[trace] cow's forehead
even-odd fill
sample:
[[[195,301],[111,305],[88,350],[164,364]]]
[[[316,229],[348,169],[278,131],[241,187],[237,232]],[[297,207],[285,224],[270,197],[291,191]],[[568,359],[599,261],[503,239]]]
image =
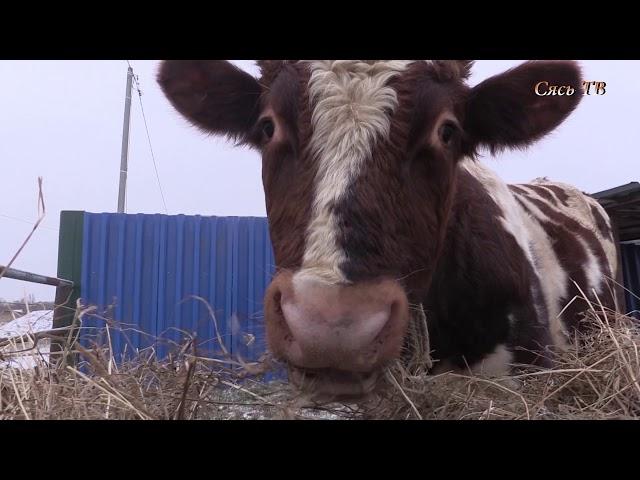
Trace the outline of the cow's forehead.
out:
[[[309,228],[302,268],[325,271],[323,275],[338,283],[346,280],[340,266],[345,260],[345,254],[337,245],[338,223],[333,207],[343,200],[349,187],[359,175],[377,143],[388,138],[391,124],[391,116],[397,106],[397,92],[388,84],[391,79],[405,71],[412,61],[321,60],[308,62],[309,73],[309,98],[313,131],[309,148],[316,160],[317,170],[312,210],[313,214]]]
[[[370,153],[371,144],[389,132],[389,115],[397,105],[397,96],[395,90],[388,85],[389,81],[407,68],[412,61],[381,61],[371,62],[338,60],[336,61],[314,61],[309,63],[310,76],[309,83],[309,98],[312,114],[311,120],[314,128],[313,149],[317,154],[325,150],[335,150],[330,156],[356,155],[361,156]]]
[[[350,117],[355,121],[359,121],[374,109],[379,108],[380,93],[384,91],[389,98],[395,95],[395,89],[420,88],[422,93],[428,91],[440,96],[457,95],[465,84],[472,62],[435,60],[299,60],[295,61],[259,61],[262,74],[261,82],[264,88],[262,104],[264,109],[269,103],[288,104],[298,101],[298,93],[302,93],[305,105],[314,116],[310,120],[314,126],[322,113],[331,112],[339,112],[340,108],[352,110]],[[436,84],[454,88],[433,90],[429,87]],[[431,110],[432,105],[426,104],[421,108]],[[388,107],[388,98],[383,106]]]
[[[321,64],[325,69],[330,69],[336,72],[340,72],[349,73],[357,75],[372,75],[384,70],[393,69],[404,69],[408,65],[415,62],[423,62],[429,64],[433,62],[429,60],[303,60],[299,62],[311,69],[317,68]]]
[[[457,78],[464,80],[469,77],[473,61],[453,60],[290,60],[278,60],[276,61],[258,61],[263,78],[268,82],[278,76],[279,72],[286,66],[294,66],[299,69],[306,70],[322,65],[337,74],[350,74],[356,76],[374,75],[380,71],[409,65],[415,63],[431,67],[449,80]]]
[[[310,216],[307,231],[300,275],[312,272],[315,277],[320,277],[331,283],[348,283],[343,267],[347,262],[347,253],[339,240],[343,237],[340,226],[341,220],[338,206],[347,201],[347,195],[390,143],[391,132],[408,126],[404,120],[400,122],[404,127],[398,127],[399,118],[395,114],[408,107],[406,87],[427,73],[433,65],[434,71],[448,66],[422,60],[302,60],[290,65],[286,62],[264,65],[262,70],[270,72],[272,81],[282,73],[280,80],[272,82],[269,97],[281,107],[290,100],[296,84],[306,90],[298,99],[300,109],[309,112],[296,118],[308,136],[304,136],[304,155],[311,155],[306,164],[311,168]],[[439,111],[444,103],[431,101],[423,110],[431,112]]]

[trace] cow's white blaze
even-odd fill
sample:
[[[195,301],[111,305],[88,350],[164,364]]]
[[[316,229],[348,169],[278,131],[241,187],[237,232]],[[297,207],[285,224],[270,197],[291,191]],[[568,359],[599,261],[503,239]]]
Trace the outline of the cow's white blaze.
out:
[[[311,219],[307,232],[306,246],[300,275],[312,275],[331,283],[340,283],[348,281],[339,267],[346,257],[337,243],[338,221],[332,209],[344,196],[370,157],[375,144],[389,135],[391,116],[397,105],[396,91],[388,85],[389,80],[406,69],[412,61],[356,61],[348,60],[330,61],[308,61],[311,74],[309,82],[309,96],[311,105],[313,133],[310,146],[317,169]]]

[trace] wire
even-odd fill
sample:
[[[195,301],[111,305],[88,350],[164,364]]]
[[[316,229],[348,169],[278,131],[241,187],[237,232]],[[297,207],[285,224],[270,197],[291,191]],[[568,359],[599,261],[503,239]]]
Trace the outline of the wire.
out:
[[[165,211],[168,215],[168,210],[162,186],[160,179],[156,161],[149,132],[148,126],[144,109],[142,101],[142,93],[140,87],[139,81],[136,74],[132,76],[135,82],[137,91],[139,96],[139,101],[147,138],[155,172],[156,177]],[[129,60],[126,60],[129,67],[133,69],[130,64]]]
[[[35,221],[31,221],[24,219],[3,214],[0,214],[0,218],[1,217],[12,220],[30,224],[32,225],[36,222]],[[41,228],[57,232],[60,230],[50,227],[43,226],[39,228]]]

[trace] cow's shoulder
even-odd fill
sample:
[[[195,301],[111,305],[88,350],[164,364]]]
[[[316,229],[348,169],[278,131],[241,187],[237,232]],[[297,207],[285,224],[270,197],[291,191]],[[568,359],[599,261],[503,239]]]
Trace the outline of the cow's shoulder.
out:
[[[522,215],[522,210],[513,194],[511,188],[493,171],[481,162],[473,159],[465,159],[460,162],[459,177],[459,182],[466,184],[467,188],[473,185],[474,196],[483,199],[489,199],[494,208],[488,209],[483,206],[479,208],[477,206],[483,204],[475,199],[469,209],[475,209],[474,214],[485,219],[491,229],[491,235],[497,235],[503,232],[512,235],[523,253],[529,261],[533,262],[530,252],[531,234]],[[467,203],[468,199],[464,198],[460,201]],[[503,229],[495,229],[498,224]]]
[[[561,243],[568,245],[575,244],[577,249],[585,251],[586,256],[578,255],[576,250],[569,248],[559,259],[570,263],[566,266],[575,272],[579,267],[590,281],[584,286],[589,290],[593,288],[600,293],[606,287],[605,278],[617,276],[617,252],[611,220],[607,213],[597,200],[572,185],[543,178],[538,178],[526,184],[510,185],[511,190],[535,223],[543,226],[550,236],[552,246]],[[576,264],[571,266],[571,262]]]
[[[611,231],[611,223],[609,217],[604,209],[596,199],[585,193],[573,186],[565,183],[544,179],[536,179],[529,183],[520,186],[527,190],[529,195],[542,196],[547,192],[546,198],[560,211],[566,214],[570,214],[575,219],[601,237],[608,237]]]

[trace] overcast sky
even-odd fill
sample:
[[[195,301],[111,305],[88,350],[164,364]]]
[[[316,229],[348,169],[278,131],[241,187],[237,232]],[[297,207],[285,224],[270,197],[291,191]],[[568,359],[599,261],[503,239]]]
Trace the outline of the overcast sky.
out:
[[[0,197],[0,264],[6,264],[28,234],[37,215],[37,176],[43,176],[47,218],[13,265],[16,268],[56,276],[59,216],[61,210],[83,210],[93,212],[116,212],[127,63],[123,61],[0,61],[0,161],[3,182]],[[637,80],[640,76],[640,61],[582,61],[585,79],[607,82],[607,93],[603,96],[585,96],[575,113],[554,133],[525,152],[510,152],[484,160],[508,182],[523,182],[542,176],[573,184],[588,192],[594,192],[640,179],[640,158],[631,143],[640,140],[640,122],[637,118],[640,101]],[[138,76],[151,139],[168,208],[170,214],[265,216],[259,154],[247,149],[236,149],[222,140],[201,134],[175,113],[155,82],[158,61],[130,61]],[[132,107],[127,206],[128,213],[164,213],[137,95],[134,90]],[[53,300],[54,288],[5,279],[0,279],[0,297],[7,299],[21,298],[27,292],[42,300]],[[473,70],[471,85],[516,65],[521,61],[477,61]],[[258,73],[253,61],[243,60],[233,62],[252,73]]]

